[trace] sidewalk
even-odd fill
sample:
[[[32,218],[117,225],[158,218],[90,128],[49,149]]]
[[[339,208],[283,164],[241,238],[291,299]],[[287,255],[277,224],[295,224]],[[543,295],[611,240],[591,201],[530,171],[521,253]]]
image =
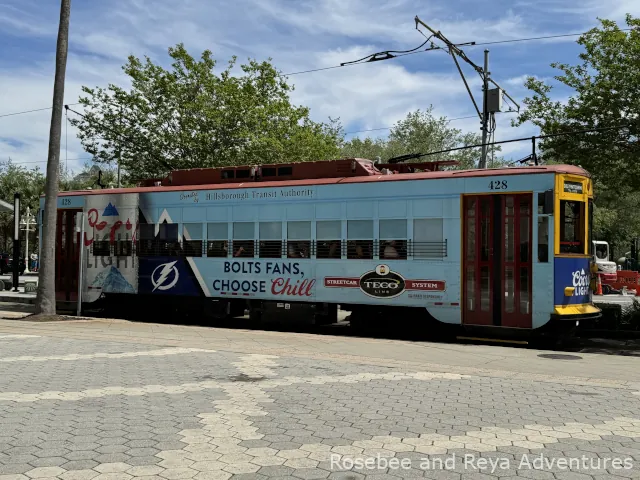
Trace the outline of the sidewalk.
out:
[[[568,360],[544,358],[535,350],[325,336],[86,319],[46,324],[0,320],[0,425],[0,480],[54,479],[59,480],[398,480],[402,479],[499,480],[525,478],[568,480],[602,480],[610,478],[640,478],[640,386],[637,382],[637,359],[586,354]]]
[[[24,286],[18,286],[18,292],[16,292],[12,289],[3,291],[0,292],[0,303],[12,303],[27,304],[31,305],[35,304],[36,294],[35,292],[31,293],[24,293]],[[0,310],[2,307],[0,304]]]

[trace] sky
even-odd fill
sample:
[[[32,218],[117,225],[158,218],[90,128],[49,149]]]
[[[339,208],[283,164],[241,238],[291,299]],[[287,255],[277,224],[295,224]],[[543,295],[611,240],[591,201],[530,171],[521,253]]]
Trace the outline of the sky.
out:
[[[597,25],[600,17],[623,22],[627,12],[640,17],[640,0],[454,0],[426,2],[422,0],[162,0],[73,0],[64,103],[77,103],[82,86],[129,85],[121,68],[129,55],[148,56],[165,67],[169,62],[167,48],[181,42],[196,57],[206,49],[211,50],[222,68],[234,54],[241,64],[251,58],[259,60],[271,59],[276,68],[287,74],[338,65],[379,51],[413,49],[426,39],[415,29],[415,15],[454,42],[490,42],[583,32]],[[389,127],[412,111],[432,107],[435,113],[453,119],[450,124],[466,132],[480,132],[479,118],[469,118],[476,112],[451,58],[442,51],[430,51],[386,61],[291,75],[288,80],[296,87],[291,96],[293,104],[309,106],[313,121],[339,118],[349,137],[387,136]],[[0,145],[0,160],[45,169],[47,156],[58,22],[59,0],[0,0]],[[462,47],[466,54],[478,65],[482,65],[484,48],[490,49],[490,74],[520,105],[528,93],[523,84],[528,75],[553,81],[552,62],[576,63],[580,50],[572,36],[566,38]],[[91,159],[78,142],[75,130],[63,119],[61,162],[74,172]],[[514,113],[498,113],[495,141],[538,134],[533,125],[511,126]],[[503,155],[514,161],[530,154],[530,142],[503,145]],[[481,99],[481,81],[469,66],[462,64],[477,100]],[[555,98],[563,101],[572,93],[561,88],[552,91]],[[45,110],[17,115],[6,114],[37,109]]]

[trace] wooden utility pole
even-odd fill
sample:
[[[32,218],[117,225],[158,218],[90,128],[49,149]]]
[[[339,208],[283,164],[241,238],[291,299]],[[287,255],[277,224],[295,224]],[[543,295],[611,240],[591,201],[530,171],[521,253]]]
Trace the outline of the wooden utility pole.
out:
[[[45,203],[43,221],[42,252],[36,302],[36,313],[52,315],[56,314],[55,281],[55,248],[57,201],[59,182],[59,168],[61,135],[62,112],[64,100],[64,89],[68,49],[69,26],[70,16],[70,0],[61,0],[61,4],[58,36],[57,41],[55,74],[53,96],[53,104],[51,120],[46,179],[45,188]]]

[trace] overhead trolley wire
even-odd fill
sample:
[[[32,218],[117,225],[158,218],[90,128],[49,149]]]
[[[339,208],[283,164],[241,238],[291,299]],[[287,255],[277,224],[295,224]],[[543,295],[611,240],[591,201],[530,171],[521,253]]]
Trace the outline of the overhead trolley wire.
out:
[[[580,36],[591,33],[588,31],[585,32],[550,35],[500,40],[496,41],[480,42],[468,42],[464,44],[469,47],[480,46],[515,43],[559,38]],[[305,70],[281,74],[284,76],[290,76],[316,72],[323,71],[361,64],[359,63],[347,63],[344,64]],[[43,108],[0,114],[0,118],[36,112],[49,110],[53,107],[45,107]],[[425,50],[407,51],[394,55],[394,58],[432,51],[430,48]],[[631,31],[633,28],[618,29],[621,31]],[[71,106],[79,105],[79,103],[67,104]]]

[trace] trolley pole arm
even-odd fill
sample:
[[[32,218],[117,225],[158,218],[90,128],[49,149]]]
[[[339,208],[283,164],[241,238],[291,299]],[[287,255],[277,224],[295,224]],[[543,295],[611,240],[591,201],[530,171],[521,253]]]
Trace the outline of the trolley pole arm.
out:
[[[458,70],[466,88],[472,102],[480,119],[483,120],[483,115],[479,109],[476,101],[465,77],[463,73],[459,63],[454,53],[450,51],[450,53]]]
[[[466,55],[458,46],[454,44],[448,39],[440,32],[433,29],[425,23],[417,16],[415,17],[416,27],[417,28],[419,24],[423,26],[429,30],[434,36],[442,41],[457,55],[474,68],[478,73],[483,74],[482,68],[477,65],[470,60]],[[471,42],[467,45],[474,45],[476,42]]]

